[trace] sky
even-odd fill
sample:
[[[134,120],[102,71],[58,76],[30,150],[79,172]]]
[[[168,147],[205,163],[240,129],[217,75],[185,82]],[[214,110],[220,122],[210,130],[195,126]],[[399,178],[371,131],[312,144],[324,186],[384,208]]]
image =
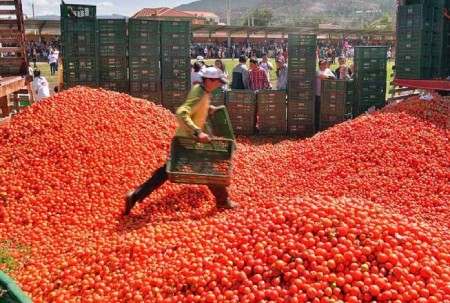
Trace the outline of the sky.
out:
[[[195,1],[193,0],[127,0],[80,0],[75,1],[65,0],[67,4],[71,3],[93,5],[97,5],[97,15],[108,15],[115,14],[127,16],[130,16],[137,12],[143,8],[168,7],[172,8],[182,4],[186,4]],[[61,0],[22,0],[23,13],[29,17],[33,16],[32,4],[34,4],[34,16],[49,15],[60,15],[60,8]]]

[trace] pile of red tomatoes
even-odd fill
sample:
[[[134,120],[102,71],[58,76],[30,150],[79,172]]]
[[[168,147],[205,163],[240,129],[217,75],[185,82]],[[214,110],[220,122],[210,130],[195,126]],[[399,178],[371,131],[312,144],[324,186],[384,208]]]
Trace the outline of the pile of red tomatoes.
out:
[[[14,258],[16,266],[0,265],[35,302],[387,302],[450,302],[450,145],[449,98],[436,97],[429,102],[414,97],[388,109],[343,123],[306,140],[295,139],[275,140],[252,138],[238,138],[232,181],[229,189],[230,197],[242,206],[235,210],[218,210],[212,195],[205,186],[183,185],[168,182],[133,209],[130,216],[123,216],[124,194],[147,179],[168,157],[171,139],[178,125],[174,116],[162,107],[123,94],[78,87],[60,93],[28,108],[0,129],[0,246]]]

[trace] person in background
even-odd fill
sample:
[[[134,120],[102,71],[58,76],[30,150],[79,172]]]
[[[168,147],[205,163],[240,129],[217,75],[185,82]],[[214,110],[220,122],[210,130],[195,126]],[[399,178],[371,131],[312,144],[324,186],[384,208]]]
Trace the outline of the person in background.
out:
[[[278,90],[286,90],[287,88],[288,73],[288,69],[285,63],[285,62],[284,58],[281,57],[276,59],[277,68],[278,72],[277,77],[277,82],[276,86]]]
[[[391,60],[392,53],[390,47],[387,52],[387,61],[390,62]]]
[[[181,136],[196,137],[200,143],[205,143],[211,142],[210,136],[204,132],[205,122],[208,115],[213,113],[215,109],[210,103],[212,92],[226,82],[223,76],[222,71],[214,67],[207,67],[203,73],[203,83],[199,85],[194,85],[184,103],[177,109],[176,113],[180,126],[177,131],[176,136]],[[162,185],[169,179],[166,170],[166,164],[155,171],[151,178],[150,178],[136,189],[127,193],[125,197],[125,215],[129,214],[131,210],[137,202],[142,202],[145,198]],[[233,209],[240,205],[228,199],[228,191],[226,186],[207,186],[216,199],[216,208]]]
[[[248,88],[251,90],[266,90],[271,89],[271,85],[266,72],[263,68],[259,66],[258,61],[254,56],[250,60],[250,68],[248,74],[249,83]]]
[[[246,65],[247,59],[246,55],[241,55],[239,58],[239,63],[233,68],[232,75],[232,82],[231,89],[248,89],[248,69]]]
[[[226,67],[222,60],[218,59],[216,60],[215,61],[215,67],[221,70],[224,76],[228,83],[229,76],[226,70]],[[222,85],[222,90],[227,90],[228,88],[227,82]]]
[[[203,72],[205,68],[206,69],[208,67],[205,62],[204,60],[205,60],[203,56],[197,56],[196,58],[196,62],[197,62],[201,65],[201,69],[200,72]]]
[[[191,81],[191,87],[192,87],[197,84],[201,84],[202,82],[202,75],[201,70],[202,66],[201,63],[197,62],[194,62],[193,66],[192,64]]]
[[[315,103],[315,130],[318,131],[319,129],[320,112],[321,98],[321,89],[322,79],[336,79],[336,78],[332,71],[328,68],[327,67],[327,60],[323,59],[320,59],[318,65],[319,63],[319,68],[316,72],[316,82]]]
[[[340,67],[336,68],[335,73],[337,79],[345,79],[347,80],[351,78],[352,74],[352,72],[350,68],[346,66],[346,58],[343,56],[342,56],[338,58],[338,62],[339,66]],[[340,72],[343,71],[343,73]]]
[[[34,71],[33,90],[34,94],[35,92],[35,101],[39,101],[45,98],[50,96],[49,85],[48,81],[45,77],[41,76],[41,73],[39,69],[35,69]]]
[[[56,67],[58,59],[55,55],[53,51],[51,51],[48,57],[48,61],[50,65],[50,69],[51,75],[55,75],[56,69]]]
[[[262,59],[259,63],[259,64],[266,72],[268,76],[270,82],[270,71],[273,70],[273,66],[271,62],[268,59],[268,57],[266,53],[263,53],[262,55]]]

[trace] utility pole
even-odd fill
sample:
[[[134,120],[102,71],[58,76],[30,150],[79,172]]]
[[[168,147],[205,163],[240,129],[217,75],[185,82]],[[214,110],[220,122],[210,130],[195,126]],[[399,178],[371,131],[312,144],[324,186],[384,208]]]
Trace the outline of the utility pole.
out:
[[[232,0],[228,0],[227,20],[227,26],[230,26],[231,24],[231,10],[230,1]],[[228,30],[227,37],[227,46],[230,51],[231,49],[231,34],[230,30]]]
[[[32,13],[33,19],[35,17],[34,4],[34,2],[32,2]]]

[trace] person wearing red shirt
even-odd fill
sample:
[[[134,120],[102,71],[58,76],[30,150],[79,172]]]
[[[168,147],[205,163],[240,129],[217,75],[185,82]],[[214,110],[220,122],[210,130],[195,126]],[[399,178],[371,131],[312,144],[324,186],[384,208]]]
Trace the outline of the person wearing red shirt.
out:
[[[248,73],[249,81],[249,89],[252,90],[264,90],[271,89],[271,85],[267,74],[265,70],[260,66],[259,67],[258,60],[254,57],[253,57],[249,60],[250,62],[250,68]]]

